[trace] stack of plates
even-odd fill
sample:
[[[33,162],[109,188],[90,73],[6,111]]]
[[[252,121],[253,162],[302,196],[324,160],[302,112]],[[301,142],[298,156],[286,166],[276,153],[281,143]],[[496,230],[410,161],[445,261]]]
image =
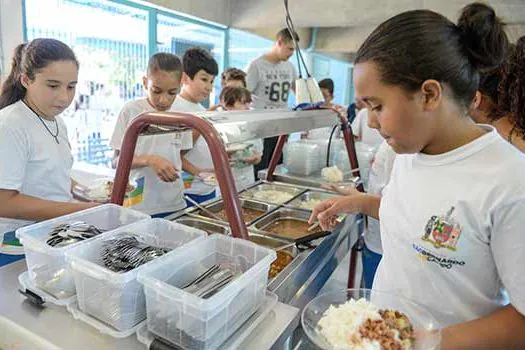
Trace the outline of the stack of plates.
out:
[[[287,144],[284,154],[284,163],[289,172],[296,174],[307,176],[319,170],[321,165],[321,159],[320,148],[318,145],[309,143],[304,141],[298,141],[298,142]]]

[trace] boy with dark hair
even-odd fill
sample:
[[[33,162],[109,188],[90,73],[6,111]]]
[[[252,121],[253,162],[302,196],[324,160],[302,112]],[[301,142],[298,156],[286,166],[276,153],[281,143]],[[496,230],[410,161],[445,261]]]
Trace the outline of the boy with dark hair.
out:
[[[295,47],[292,35],[289,30],[286,28],[277,33],[275,44],[269,52],[261,56],[250,63],[247,70],[247,87],[254,96],[254,108],[259,109],[272,109],[287,108],[288,99],[290,90],[295,91],[295,82],[297,75],[295,68],[289,60],[295,51]],[[256,171],[267,168],[277,142],[277,137],[264,139],[263,161],[256,167]],[[299,42],[299,36],[294,32],[295,41]]]
[[[326,106],[331,106],[334,96],[334,83],[332,79],[328,78],[327,78],[320,81],[319,84],[320,89],[325,101]]]
[[[183,59],[183,67],[184,71],[182,77],[183,87],[180,94],[176,98],[174,103],[172,109],[179,112],[201,112],[207,110],[200,103],[208,99],[213,89],[213,83],[215,78],[218,74],[218,64],[209,52],[199,47],[189,48],[184,54]],[[186,190],[184,193],[199,203],[215,197],[215,186],[208,185],[201,181],[199,175],[206,173],[213,172],[213,164],[207,144],[200,134],[194,130],[193,133],[193,148],[182,155],[182,169],[188,174],[184,174],[185,186]],[[187,203],[190,207],[192,203]]]

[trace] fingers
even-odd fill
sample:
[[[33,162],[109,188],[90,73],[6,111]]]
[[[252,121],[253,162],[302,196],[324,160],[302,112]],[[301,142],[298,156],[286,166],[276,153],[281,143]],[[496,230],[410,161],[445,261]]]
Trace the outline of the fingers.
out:
[[[157,174],[162,181],[167,182],[172,182],[176,180],[179,177],[177,169],[170,163],[166,163],[164,167],[158,169]]]
[[[318,216],[322,213],[329,209],[331,207],[334,200],[333,199],[329,199],[322,202],[315,206],[311,215],[309,219],[309,224],[312,224],[318,220]]]

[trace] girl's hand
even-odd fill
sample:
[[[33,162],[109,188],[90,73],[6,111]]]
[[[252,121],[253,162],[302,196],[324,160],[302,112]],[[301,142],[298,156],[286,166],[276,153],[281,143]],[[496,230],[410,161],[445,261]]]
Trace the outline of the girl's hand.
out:
[[[357,200],[363,194],[356,194],[349,196],[343,196],[329,199],[322,202],[315,207],[309,219],[309,224],[313,224],[318,220],[322,229],[326,231],[330,231],[334,229],[337,224],[337,218],[339,214],[346,213],[353,213],[358,211]]]

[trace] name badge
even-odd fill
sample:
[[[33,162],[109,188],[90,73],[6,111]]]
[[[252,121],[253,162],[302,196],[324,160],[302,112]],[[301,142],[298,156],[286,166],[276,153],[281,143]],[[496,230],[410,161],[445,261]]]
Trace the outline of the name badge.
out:
[[[193,146],[192,132],[191,129],[185,129],[173,133],[172,136],[173,134],[172,144],[181,149],[182,150],[188,150],[192,148]]]

